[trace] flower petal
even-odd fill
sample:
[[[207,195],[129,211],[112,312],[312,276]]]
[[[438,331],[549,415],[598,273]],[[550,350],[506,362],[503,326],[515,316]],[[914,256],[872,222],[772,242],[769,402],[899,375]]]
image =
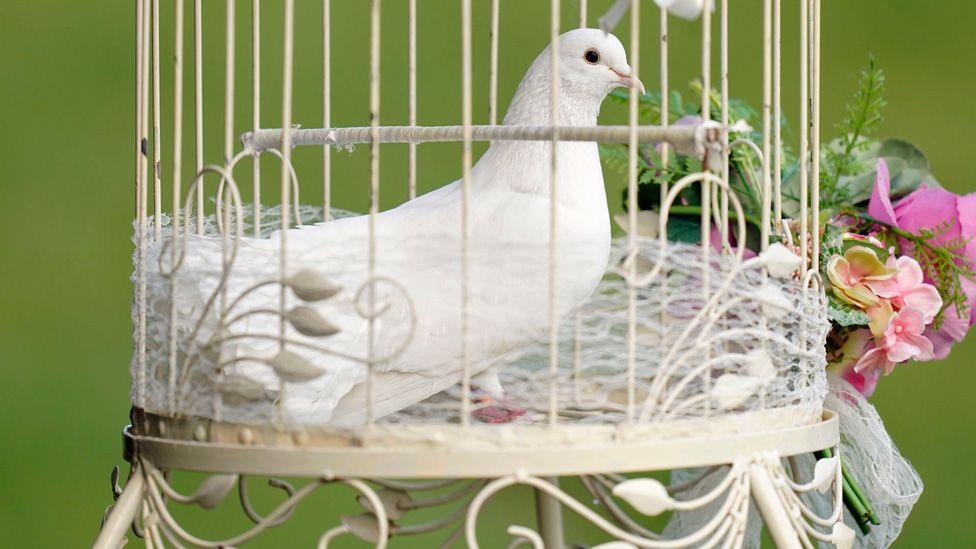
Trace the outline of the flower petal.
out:
[[[862,356],[854,367],[854,371],[858,373],[865,372],[869,372],[885,368],[887,363],[889,362],[884,349],[878,347],[871,349]]]
[[[875,307],[866,310],[870,320],[869,327],[872,333],[876,337],[881,337],[886,331],[890,323],[893,312],[890,302],[883,300]]]
[[[900,339],[885,348],[887,357],[890,362],[899,363],[904,362],[917,356],[921,353],[921,350],[915,346],[902,339]],[[886,370],[886,375],[889,370]]]
[[[877,296],[888,299],[898,297],[901,295],[900,286],[895,277],[883,280],[872,280],[868,279],[864,281],[864,284],[874,292]]]
[[[944,230],[940,230],[938,234],[928,242],[934,245],[943,245],[950,241],[958,239],[962,234],[960,225],[957,218],[958,212],[957,196],[952,192],[939,188],[920,188],[907,197],[896,205],[895,210],[900,228],[908,231],[917,234],[923,229],[931,230],[942,225],[948,225]]]
[[[913,307],[906,307],[897,313],[898,320],[898,324],[902,326],[905,333],[909,333],[919,335],[923,332],[925,327],[924,314],[920,309]]]
[[[859,277],[868,276],[882,276],[895,274],[888,270],[884,263],[881,262],[874,250],[865,246],[856,245],[849,248],[844,255],[850,264],[852,274]]]
[[[843,373],[842,377],[865,397],[870,397],[874,392],[881,374],[881,368],[868,368],[856,373],[853,369],[848,370]]]
[[[890,197],[891,185],[889,171],[886,162],[879,157],[876,167],[877,174],[874,188],[869,203],[868,212],[871,216],[880,221],[897,227],[898,223],[894,209],[892,205]]]
[[[863,284],[858,284],[850,288],[842,289],[844,294],[843,298],[848,301],[857,306],[865,309],[877,306],[879,302],[879,298],[868,287]]]
[[[923,313],[923,320],[926,325],[931,323],[942,307],[943,301],[938,291],[934,286],[923,283],[901,296],[906,306],[917,309]]]
[[[934,346],[931,340],[930,340],[923,335],[909,334],[904,339],[905,341],[919,350],[918,354],[912,358],[916,359],[914,360],[923,361],[933,360],[934,356]]]
[[[924,335],[933,343],[933,357],[940,360],[946,357],[955,343],[962,341],[965,337],[970,326],[968,315],[959,316],[955,306],[951,306],[945,311],[943,321],[941,326],[938,330],[930,329],[926,331]]]
[[[899,286],[904,290],[916,287],[924,282],[924,276],[918,261],[911,257],[904,255],[898,258],[895,265],[898,271],[897,278]]]
[[[828,278],[834,287],[848,287],[847,281],[850,279],[850,266],[847,260],[842,255],[833,255],[828,262],[827,270]]]
[[[967,240],[964,252],[970,266],[976,267],[976,193],[971,193],[958,198],[957,203],[958,220],[961,226],[961,236]]]

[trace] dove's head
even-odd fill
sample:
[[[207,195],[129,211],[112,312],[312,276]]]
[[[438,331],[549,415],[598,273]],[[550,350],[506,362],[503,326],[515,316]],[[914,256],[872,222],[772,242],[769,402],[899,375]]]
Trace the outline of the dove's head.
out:
[[[633,81],[640,93],[644,93],[644,87],[627,61],[626,53],[622,44],[615,36],[598,29],[579,28],[562,34],[558,40],[558,60],[560,116],[560,123],[567,125],[584,125],[593,124],[601,103],[612,89],[619,87],[630,87]],[[548,46],[535,60],[520,84],[505,120],[505,124],[548,124],[550,107],[551,50]]]
[[[601,100],[615,87],[630,87],[634,82],[642,95],[645,91],[643,84],[635,77],[633,69],[628,63],[624,47],[616,36],[598,29],[581,28],[567,32],[559,37],[559,72],[563,85],[570,93],[574,88],[599,95]]]

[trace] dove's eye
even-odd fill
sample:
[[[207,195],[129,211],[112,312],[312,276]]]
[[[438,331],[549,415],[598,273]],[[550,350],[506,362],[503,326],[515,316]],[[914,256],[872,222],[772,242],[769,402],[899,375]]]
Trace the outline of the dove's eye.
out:
[[[586,62],[590,64],[597,64],[600,60],[600,55],[595,49],[589,49],[584,52],[583,57]]]

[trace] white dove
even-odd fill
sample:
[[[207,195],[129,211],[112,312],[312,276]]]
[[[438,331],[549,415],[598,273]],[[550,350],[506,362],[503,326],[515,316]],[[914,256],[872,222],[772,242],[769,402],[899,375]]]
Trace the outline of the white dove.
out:
[[[503,396],[493,363],[502,354],[546,335],[549,325],[550,143],[541,141],[494,141],[472,169],[469,184],[467,308],[469,312],[466,355],[476,386],[493,397]],[[416,320],[414,333],[401,353],[374,365],[372,416],[377,419],[423,400],[460,382],[462,375],[461,180],[375,216],[376,276],[395,280],[410,296]],[[356,310],[357,291],[368,283],[369,216],[358,216],[287,230],[287,273],[312,270],[343,287],[332,299],[310,305],[340,331],[328,337],[311,338],[286,325],[288,339],[328,348],[332,354],[290,344],[286,348],[326,371],[321,377],[299,383],[283,383],[279,403],[289,421],[330,426],[356,426],[365,423],[367,365],[360,360],[369,356],[368,324]],[[605,272],[610,248],[609,215],[597,145],[592,142],[566,142],[557,144],[557,241],[556,315],[560,319],[588,299]],[[559,125],[595,126],[601,103],[612,88],[631,85],[633,73],[619,39],[596,29],[576,29],[559,36]],[[221,361],[234,363],[223,371],[247,376],[274,390],[280,383],[268,364],[245,357],[272,357],[278,349],[279,316],[259,312],[244,315],[225,329],[235,335],[223,345]],[[533,62],[521,82],[504,119],[505,125],[548,125],[550,121],[550,50],[548,46]],[[376,305],[385,307],[374,323],[373,359],[387,357],[407,341],[411,315],[409,302],[391,285],[380,280],[373,285]],[[259,281],[276,278],[281,235],[277,232],[267,239],[241,239],[233,270],[226,284],[228,300]],[[200,302],[216,287],[219,273],[220,238],[192,236],[180,273],[190,294],[176,298]],[[229,318],[246,311],[278,310],[278,289],[271,285],[242,299]],[[286,309],[302,303],[289,293]],[[368,309],[366,292],[359,294],[361,308]],[[246,334],[266,334],[258,339]]]

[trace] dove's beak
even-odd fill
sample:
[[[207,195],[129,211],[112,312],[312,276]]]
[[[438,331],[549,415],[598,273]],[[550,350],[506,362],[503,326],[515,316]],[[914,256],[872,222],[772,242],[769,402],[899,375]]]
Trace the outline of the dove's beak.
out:
[[[634,77],[632,68],[626,66],[625,70],[620,70],[610,67],[610,71],[614,73],[618,77],[618,81],[621,86],[630,88],[633,85],[640,93],[640,95],[644,95],[646,92],[644,85],[640,80]]]

